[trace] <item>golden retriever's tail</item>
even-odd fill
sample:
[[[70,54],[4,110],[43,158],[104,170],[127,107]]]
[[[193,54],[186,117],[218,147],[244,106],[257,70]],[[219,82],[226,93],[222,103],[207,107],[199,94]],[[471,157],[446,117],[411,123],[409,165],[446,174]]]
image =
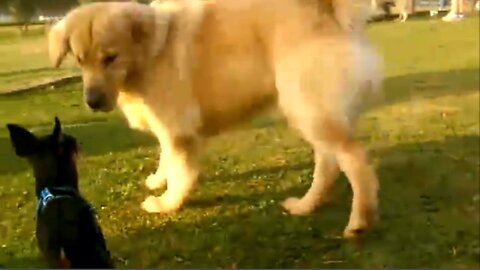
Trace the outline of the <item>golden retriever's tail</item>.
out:
[[[380,55],[376,52],[371,44],[361,39],[357,39],[352,42],[352,59],[350,77],[349,75],[350,86],[347,90],[352,98],[349,102],[350,111],[348,113],[352,120],[354,119],[362,113],[372,107],[380,104],[383,100],[383,60]]]

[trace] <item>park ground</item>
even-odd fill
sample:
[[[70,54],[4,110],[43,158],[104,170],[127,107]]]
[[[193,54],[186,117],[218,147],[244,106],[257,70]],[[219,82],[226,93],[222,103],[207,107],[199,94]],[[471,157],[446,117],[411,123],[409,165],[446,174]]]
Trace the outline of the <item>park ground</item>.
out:
[[[479,18],[474,16],[462,22],[445,23],[438,19],[413,19],[405,23],[382,22],[369,26],[369,34],[385,60],[385,102],[365,114],[359,122],[358,135],[368,148],[371,160],[380,177],[380,223],[367,237],[360,248],[351,245],[340,238],[350,210],[351,192],[344,175],[339,178],[331,203],[309,216],[297,217],[286,215],[278,205],[285,197],[302,195],[310,185],[313,163],[310,147],[283,123],[257,119],[250,128],[228,132],[210,142],[202,159],[203,169],[198,186],[183,209],[176,214],[164,215],[147,214],[140,209],[140,204],[149,193],[143,185],[145,178],[156,168],[157,148],[153,137],[130,130],[119,113],[95,114],[87,110],[82,101],[80,83],[10,95],[0,95],[0,267],[43,267],[34,237],[34,211],[36,202],[32,174],[26,162],[14,156],[5,127],[6,122],[20,123],[42,135],[51,131],[54,116],[58,114],[66,126],[65,131],[76,136],[83,146],[79,162],[80,184],[82,192],[97,208],[99,220],[118,267],[159,267],[164,268],[183,267],[239,268],[322,267],[333,268],[358,267],[379,268],[388,267],[471,268],[480,266],[479,95]],[[19,35],[14,28],[2,27],[0,31],[0,93],[48,79],[77,72],[70,63],[58,70],[49,67],[42,28],[36,28],[25,35]]]

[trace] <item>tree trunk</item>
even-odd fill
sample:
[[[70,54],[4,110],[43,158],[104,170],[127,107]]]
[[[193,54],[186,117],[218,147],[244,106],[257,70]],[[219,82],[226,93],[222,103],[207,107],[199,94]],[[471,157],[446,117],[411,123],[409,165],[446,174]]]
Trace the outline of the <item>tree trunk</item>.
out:
[[[29,23],[27,22],[25,22],[21,24],[19,28],[20,28],[20,32],[23,34],[28,32]]]

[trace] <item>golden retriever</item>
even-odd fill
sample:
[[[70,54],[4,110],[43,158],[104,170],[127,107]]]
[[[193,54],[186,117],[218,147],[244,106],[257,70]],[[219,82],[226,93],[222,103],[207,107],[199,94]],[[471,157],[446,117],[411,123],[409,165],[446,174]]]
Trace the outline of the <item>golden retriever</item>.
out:
[[[169,0],[153,2],[151,6],[128,2],[95,3],[81,6],[69,12],[65,18],[53,26],[49,34],[49,52],[55,66],[60,65],[65,55],[71,52],[82,69],[85,103],[94,111],[111,111],[118,105],[123,111],[131,127],[151,132],[157,137],[162,148],[157,171],[146,179],[146,186],[151,189],[168,187],[160,197],[149,196],[142,204],[144,210],[154,213],[172,212],[180,208],[193,188],[198,176],[197,156],[201,150],[203,140],[249,119],[273,105],[279,108],[288,121],[314,148],[315,167],[312,185],[302,198],[288,198],[281,204],[290,213],[296,215],[308,214],[323,202],[332,187],[340,169],[347,175],[353,191],[353,202],[349,221],[344,233],[344,237],[354,237],[372,225],[377,217],[377,194],[379,186],[375,173],[369,164],[363,146],[352,137],[355,122],[367,103],[379,92],[381,81],[379,58],[366,38],[364,31],[370,1],[352,0]]]

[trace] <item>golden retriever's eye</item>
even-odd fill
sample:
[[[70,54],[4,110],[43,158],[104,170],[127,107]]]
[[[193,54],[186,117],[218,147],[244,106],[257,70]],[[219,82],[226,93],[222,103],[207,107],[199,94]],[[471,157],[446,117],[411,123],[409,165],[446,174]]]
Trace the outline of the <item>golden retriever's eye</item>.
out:
[[[76,59],[78,63],[78,64],[82,64],[83,60],[80,56],[77,56]]]
[[[112,55],[108,55],[103,58],[103,62],[104,66],[107,66],[113,63],[116,59],[118,55],[116,54],[110,54]]]

